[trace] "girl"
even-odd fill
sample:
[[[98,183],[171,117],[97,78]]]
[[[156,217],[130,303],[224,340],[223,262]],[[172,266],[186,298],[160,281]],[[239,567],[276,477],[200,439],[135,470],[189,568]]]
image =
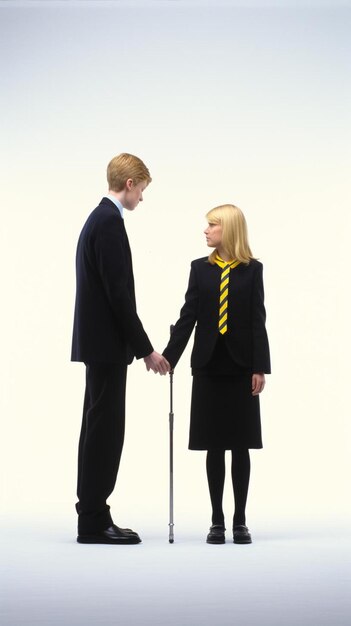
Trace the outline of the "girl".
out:
[[[231,469],[235,506],[233,521],[233,543],[251,543],[251,536],[246,525],[245,511],[250,477],[250,448],[262,448],[259,396],[265,385],[265,373],[270,373],[270,355],[265,323],[264,293],[261,263],[254,258],[249,247],[246,222],[242,211],[234,205],[222,205],[211,210],[207,215],[208,225],[205,231],[207,245],[213,249],[210,256],[192,261],[189,282],[184,304],[167,346],[163,354],[173,369],[181,357],[196,323],[195,337],[191,360],[193,378],[190,427],[189,450],[207,450],[206,467],[212,510],[212,523],[206,542],[216,544],[225,542],[225,523],[222,504],[225,474],[225,450],[232,450],[232,464]]]

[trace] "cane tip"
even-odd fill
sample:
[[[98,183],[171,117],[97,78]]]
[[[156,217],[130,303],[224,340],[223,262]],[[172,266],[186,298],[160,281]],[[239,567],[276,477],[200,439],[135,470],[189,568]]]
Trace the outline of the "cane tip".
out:
[[[169,543],[172,544],[174,543],[174,539],[169,539]]]

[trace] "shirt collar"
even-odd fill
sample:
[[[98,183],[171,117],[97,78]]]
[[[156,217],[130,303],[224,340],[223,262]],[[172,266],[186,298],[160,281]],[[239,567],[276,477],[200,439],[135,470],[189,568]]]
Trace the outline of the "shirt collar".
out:
[[[234,269],[236,267],[240,264],[240,261],[228,260],[230,261],[225,261],[217,254],[215,258],[215,262],[220,268],[225,269],[229,267],[230,269]]]
[[[121,203],[116,197],[111,194],[108,194],[104,197],[106,197],[113,202],[118,209],[123,220],[123,213],[124,209],[122,204]]]

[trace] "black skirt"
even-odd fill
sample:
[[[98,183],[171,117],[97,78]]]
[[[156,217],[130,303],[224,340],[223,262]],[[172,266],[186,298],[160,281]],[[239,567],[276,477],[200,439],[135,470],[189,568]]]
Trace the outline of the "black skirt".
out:
[[[225,449],[230,450],[238,446],[248,448],[262,448],[262,441],[259,396],[251,396],[252,373],[237,367],[227,352],[225,344],[225,338],[219,335],[217,345],[211,360],[205,368],[193,370],[193,377],[189,445],[189,449],[194,450]]]

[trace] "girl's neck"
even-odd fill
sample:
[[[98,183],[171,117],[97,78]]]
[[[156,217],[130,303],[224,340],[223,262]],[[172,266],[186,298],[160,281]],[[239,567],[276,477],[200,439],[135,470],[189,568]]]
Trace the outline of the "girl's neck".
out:
[[[223,259],[223,261],[227,262],[231,260],[233,260],[232,259],[225,250],[224,250],[220,247],[218,247],[217,250],[218,255]]]

